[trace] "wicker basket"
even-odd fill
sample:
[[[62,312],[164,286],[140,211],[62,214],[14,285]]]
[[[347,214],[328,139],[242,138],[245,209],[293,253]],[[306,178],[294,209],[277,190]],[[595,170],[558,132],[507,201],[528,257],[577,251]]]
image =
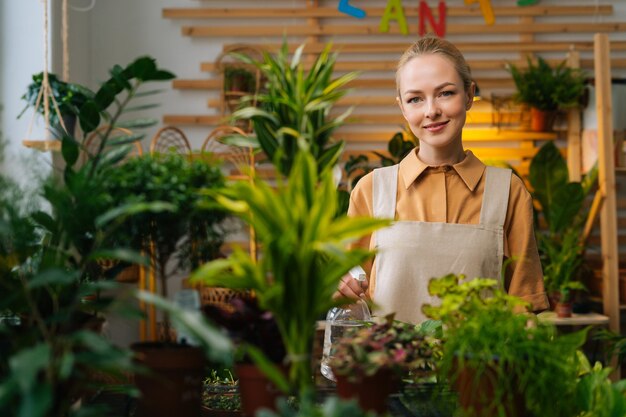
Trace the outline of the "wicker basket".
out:
[[[224,310],[230,312],[234,311],[231,301],[235,298],[252,298],[253,296],[252,292],[248,290],[235,290],[226,288],[202,286],[199,289],[201,297],[201,305],[203,306],[210,305]]]

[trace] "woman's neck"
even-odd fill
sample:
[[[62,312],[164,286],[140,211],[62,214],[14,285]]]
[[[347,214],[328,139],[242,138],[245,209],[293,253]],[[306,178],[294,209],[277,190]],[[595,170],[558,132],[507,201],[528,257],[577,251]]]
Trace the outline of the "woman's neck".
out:
[[[420,146],[417,154],[419,159],[426,164],[431,166],[452,165],[459,163],[465,158],[465,153],[461,144],[460,144],[452,149],[442,149]]]

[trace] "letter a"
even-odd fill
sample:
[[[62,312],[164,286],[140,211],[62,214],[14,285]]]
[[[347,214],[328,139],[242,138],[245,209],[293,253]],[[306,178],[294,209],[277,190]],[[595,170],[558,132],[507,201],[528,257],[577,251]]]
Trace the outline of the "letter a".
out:
[[[429,22],[437,36],[441,37],[445,37],[446,27],[446,5],[445,1],[440,1],[438,6],[439,12],[439,23],[436,23],[434,18],[430,9],[424,0],[420,0],[419,9],[419,35],[423,37],[426,33],[426,18]]]
[[[389,20],[392,19],[397,20],[402,34],[408,35],[408,27],[401,0],[388,0],[388,2],[384,13],[381,19],[379,27],[379,31],[385,33],[389,31]]]

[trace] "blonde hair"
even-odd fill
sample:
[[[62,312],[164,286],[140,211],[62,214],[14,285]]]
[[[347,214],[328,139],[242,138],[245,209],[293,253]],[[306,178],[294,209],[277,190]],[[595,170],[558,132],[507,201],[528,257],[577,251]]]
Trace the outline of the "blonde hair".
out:
[[[457,72],[462,80],[465,91],[469,91],[473,81],[470,68],[461,52],[450,42],[444,39],[434,36],[427,35],[417,41],[406,50],[400,58],[397,65],[396,74],[396,88],[400,96],[399,74],[402,68],[410,61],[414,58],[424,55],[431,54],[439,54],[449,59],[454,66]]]

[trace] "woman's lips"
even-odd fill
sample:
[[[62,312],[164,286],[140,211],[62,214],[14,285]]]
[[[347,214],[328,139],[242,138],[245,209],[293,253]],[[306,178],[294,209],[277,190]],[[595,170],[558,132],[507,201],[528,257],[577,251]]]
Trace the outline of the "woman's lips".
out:
[[[449,121],[445,121],[447,122],[442,122],[432,123],[424,126],[424,129],[428,130],[430,132],[438,132],[444,129],[445,126],[447,125]]]

